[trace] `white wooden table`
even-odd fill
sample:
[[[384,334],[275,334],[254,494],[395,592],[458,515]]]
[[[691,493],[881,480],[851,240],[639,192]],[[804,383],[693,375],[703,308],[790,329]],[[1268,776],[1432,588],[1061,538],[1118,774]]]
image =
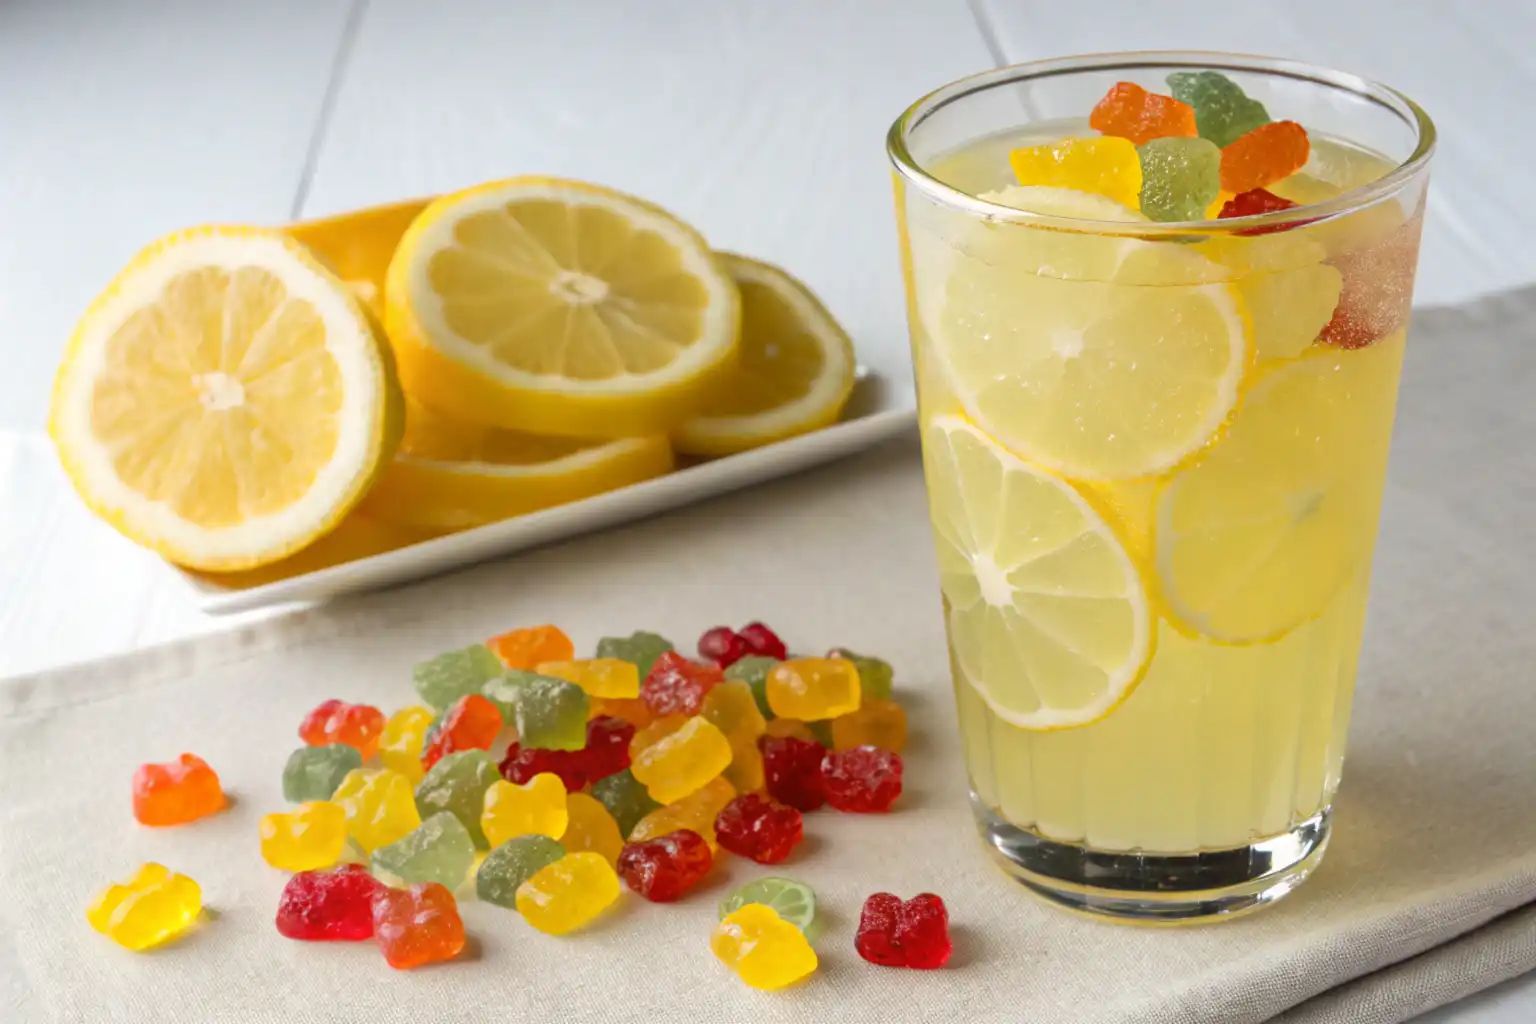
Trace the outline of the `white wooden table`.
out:
[[[230,626],[197,612],[172,573],[85,514],[57,468],[43,430],[52,373],[76,314],[139,246],[167,230],[202,221],[279,222],[534,171],[601,181],[656,200],[700,227],[714,244],[782,262],[818,290],[876,366],[901,368],[906,344],[883,142],[885,128],[907,103],[935,85],[988,66],[1069,53],[1123,49],[1206,48],[1288,55],[1376,76],[1410,93],[1429,110],[1442,130],[1417,291],[1420,303],[1450,303],[1536,279],[1536,204],[1529,199],[1536,147],[1527,119],[1511,114],[1536,85],[1536,5],[1520,0],[1454,5],[1433,0],[1304,0],[1298,3],[1153,4],[1143,0],[649,0],[568,0],[546,4],[516,0],[0,0],[0,677]],[[1424,1018],[1435,1022],[1512,1022],[1536,1020],[1536,977],[1528,977]]]

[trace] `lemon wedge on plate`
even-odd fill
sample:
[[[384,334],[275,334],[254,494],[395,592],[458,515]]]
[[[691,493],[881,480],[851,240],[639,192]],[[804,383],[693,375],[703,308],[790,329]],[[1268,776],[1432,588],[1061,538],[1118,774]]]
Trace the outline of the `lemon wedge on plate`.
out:
[[[391,456],[401,431],[402,403],[390,359],[362,309],[338,279],[299,244],[276,230],[209,226],[169,235],[139,253],[86,310],[68,346],[54,385],[48,426],[66,472],[90,508],[125,535],[182,566],[221,571],[247,569],[284,558],[332,529],[359,500]]]
[[[454,419],[545,435],[604,438],[662,433],[693,416],[736,360],[740,294],[699,234],[649,202],[575,180],[527,177],[489,183],[436,199],[414,220],[395,251],[386,280],[385,323],[407,393]]]
[[[714,456],[731,454],[825,427],[837,421],[856,380],[853,345],[839,325],[805,285],[775,265],[728,253],[718,255],[741,293],[742,315],[739,362],[735,370],[710,393],[700,414],[672,432],[676,449],[691,454]]]

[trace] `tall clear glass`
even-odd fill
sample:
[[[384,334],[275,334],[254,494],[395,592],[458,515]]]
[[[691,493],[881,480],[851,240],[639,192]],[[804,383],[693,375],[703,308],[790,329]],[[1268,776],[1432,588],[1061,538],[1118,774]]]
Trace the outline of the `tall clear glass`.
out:
[[[964,749],[979,829],[1004,869],[1054,903],[1114,918],[1174,922],[1228,916],[1273,901],[1295,887],[1317,864],[1328,841],[1330,805],[1340,777],[1435,131],[1425,112],[1402,94],[1352,75],[1288,61],[1207,53],[1132,53],[1060,59],[989,71],[938,89],[906,110],[889,132],[929,498]],[[1135,213],[1141,183],[1112,171],[1081,189],[1018,184],[1009,153],[1066,138],[1095,136],[1086,115],[1117,81],[1164,93],[1168,74],[1210,70],[1224,74],[1277,118],[1301,123],[1312,141],[1307,165],[1267,189],[1297,206],[1218,220],[1224,193],[1195,221],[1157,222]]]

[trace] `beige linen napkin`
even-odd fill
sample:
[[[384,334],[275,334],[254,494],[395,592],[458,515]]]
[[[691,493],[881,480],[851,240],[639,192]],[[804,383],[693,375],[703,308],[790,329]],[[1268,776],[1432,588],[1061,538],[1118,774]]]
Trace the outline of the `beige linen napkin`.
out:
[[[1534,292],[1419,315],[1410,349],[1358,699],[1333,844],[1315,877],[1274,909],[1228,924],[1170,932],[1083,920],[1038,904],[989,864],[973,832],[956,736],[916,446],[908,440],[792,480],[447,578],[105,662],[0,683],[0,1021],[330,1021],[609,1020],[786,1021],[1010,1020],[1104,1024],[1393,1022],[1536,966],[1536,679],[1536,569]],[[513,912],[466,901],[472,948],[459,962],[410,973],[391,972],[371,945],[304,945],[279,938],[270,920],[284,879],[258,858],[257,820],[282,805],[279,775],[303,711],[327,696],[398,706],[409,701],[412,662],[516,624],[558,621],[586,648],[601,635],[645,626],[689,642],[706,626],[763,618],[803,651],[843,644],[889,657],[914,724],[905,798],[888,818],[815,813],[801,854],[779,869],[731,859],[700,894],[677,906],[654,906],[629,896],[590,932],[560,939],[532,932]],[[808,984],[781,994],[754,994],[729,977],[707,950],[717,900],[735,884],[766,873],[790,873],[815,886],[823,902],[822,970]],[[81,911],[94,890],[151,858],[199,879],[212,912],[194,935],[151,955],[126,954],[89,930]],[[941,892],[951,907],[957,953],[949,969],[929,973],[876,968],[857,959],[851,941],[862,897],[877,890]],[[220,816],[179,830],[140,829],[129,816],[127,782],[135,764],[198,751],[219,770],[236,803]]]

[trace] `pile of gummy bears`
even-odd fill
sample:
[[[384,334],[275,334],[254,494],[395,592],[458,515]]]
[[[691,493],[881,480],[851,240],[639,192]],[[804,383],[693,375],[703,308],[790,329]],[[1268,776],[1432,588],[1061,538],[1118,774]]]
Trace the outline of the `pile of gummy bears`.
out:
[[[654,632],[601,639],[593,658],[577,660],[571,640],[555,626],[519,629],[418,664],[412,676],[423,703],[388,715],[372,707],[327,699],[304,718],[283,774],[284,796],[298,807],[261,820],[261,853],[269,865],[293,873],[278,902],[276,928],[292,940],[375,940],[391,966],[404,969],[456,957],[466,942],[455,891],[516,911],[535,929],[562,935],[592,922],[628,888],[654,903],[679,900],[701,881],[724,850],[765,865],[783,862],[803,839],[803,815],[826,804],[845,812],[885,813],[901,795],[906,716],[891,696],[892,668],[886,662],[839,649],[822,658],[791,658],[772,629],[756,622],[741,629],[711,628],[698,641],[699,661],[686,658]],[[805,933],[815,916],[815,893],[792,878],[757,878],[726,897],[709,947],[746,985],[779,989],[813,973],[818,959]],[[126,884],[108,886],[87,910],[91,925],[130,950],[148,949],[175,939],[199,917],[202,896],[194,880],[148,863]],[[871,963],[935,969],[948,961],[951,949],[945,904],[931,893],[907,901],[879,892],[866,901],[854,946]],[[141,765],[133,780],[134,816],[147,825],[176,825],[216,813],[226,802],[216,772],[193,754],[173,763]],[[514,735],[498,765],[490,755],[506,729]]]

